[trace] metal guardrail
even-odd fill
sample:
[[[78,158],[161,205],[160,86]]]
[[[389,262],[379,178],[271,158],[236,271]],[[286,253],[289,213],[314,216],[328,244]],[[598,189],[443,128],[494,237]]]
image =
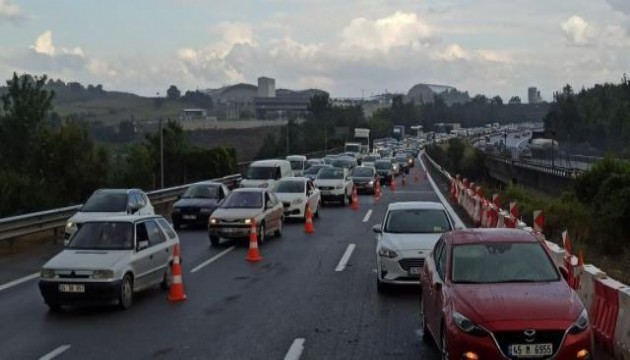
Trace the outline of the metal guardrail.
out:
[[[489,159],[507,164],[524,168],[553,175],[574,179],[585,171],[573,168],[568,168],[556,166],[551,166],[525,160],[514,160],[510,158],[486,154],[486,158]]]
[[[66,224],[67,219],[80,209],[81,205],[72,206],[5,218],[0,219],[0,241],[7,240],[26,235],[37,233],[62,227]],[[173,202],[192,184],[187,184],[174,187],[148,192],[147,194],[153,205],[158,205]],[[237,186],[241,179],[241,174],[236,174],[212,180],[225,184],[232,188]]]
[[[64,226],[69,218],[80,209],[82,205],[75,205],[66,207],[4,218],[0,218],[0,241],[10,240],[19,237],[36,233],[58,229]],[[186,184],[178,186],[147,192],[148,197],[153,205],[161,205],[174,202],[191,184]],[[226,184],[231,188],[237,187],[242,178],[241,174],[234,174],[228,176],[211,180]],[[328,150],[322,150],[303,155],[307,156],[314,156],[337,152],[341,148],[335,148]],[[238,164],[240,170],[252,162],[242,162]]]

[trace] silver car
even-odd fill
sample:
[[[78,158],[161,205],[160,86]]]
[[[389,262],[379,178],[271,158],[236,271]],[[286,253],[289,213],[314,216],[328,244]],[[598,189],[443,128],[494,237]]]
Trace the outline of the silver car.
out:
[[[284,218],[284,211],[283,204],[271,190],[263,188],[241,188],[233,191],[222,201],[220,205],[213,213],[209,220],[208,227],[209,239],[212,246],[219,245],[220,238],[241,239],[246,239],[250,236],[252,220],[256,223],[259,245],[264,242],[267,234],[272,233],[277,236],[281,236]]]
[[[148,215],[125,215],[104,217],[85,222],[70,239],[64,250],[55,256],[44,265],[41,271],[39,287],[45,302],[53,311],[60,310],[63,305],[102,304],[118,304],[123,310],[132,306],[134,293],[159,284],[165,291],[170,285],[170,271],[174,248],[179,242],[179,238],[168,222],[162,216]]]

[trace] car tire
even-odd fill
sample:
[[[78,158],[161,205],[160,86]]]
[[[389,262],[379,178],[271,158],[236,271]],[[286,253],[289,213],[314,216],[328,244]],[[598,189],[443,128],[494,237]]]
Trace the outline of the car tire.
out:
[[[119,307],[123,310],[127,310],[132,306],[133,302],[133,282],[132,278],[130,274],[126,274],[123,278],[120,288],[119,301]]]
[[[377,292],[380,294],[385,294],[387,291],[387,284],[383,283],[378,277],[378,274],[376,279],[377,285]]]
[[[280,221],[278,229],[274,232],[274,235],[277,237],[281,237],[282,235],[283,229],[284,217],[282,217]]]
[[[421,314],[422,318],[421,320],[422,336],[422,340],[427,343],[430,343],[432,338],[430,333],[426,322],[426,318],[424,310],[424,303],[422,299],[421,302]]]
[[[265,233],[266,231],[265,224],[263,221],[259,227],[259,232],[257,237],[258,242],[258,246],[261,246],[265,241]]]
[[[219,245],[220,241],[220,237],[219,237],[215,235],[211,235],[209,238],[211,246],[216,247]]]
[[[171,281],[172,275],[171,277],[172,269],[172,265],[170,262],[164,272],[162,281],[160,283],[160,288],[165,291],[169,290],[171,285]]]
[[[349,205],[349,198],[347,194],[345,193],[344,193],[342,202],[342,206],[344,206],[345,207]]]

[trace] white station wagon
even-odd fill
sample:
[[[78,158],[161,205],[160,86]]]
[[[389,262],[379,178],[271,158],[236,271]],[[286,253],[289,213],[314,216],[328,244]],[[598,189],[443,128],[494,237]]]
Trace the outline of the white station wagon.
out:
[[[169,289],[174,248],[179,242],[179,238],[168,222],[162,216],[148,215],[128,215],[126,216],[110,216],[85,222],[70,239],[64,250],[48,261],[41,270],[39,288],[46,304],[54,311],[60,310],[63,305],[104,304],[118,304],[123,310],[132,306],[134,293],[159,284],[164,290]]]

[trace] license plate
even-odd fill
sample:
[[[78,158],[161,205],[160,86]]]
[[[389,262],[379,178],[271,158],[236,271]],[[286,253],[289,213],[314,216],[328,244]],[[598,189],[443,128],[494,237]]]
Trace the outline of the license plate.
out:
[[[60,284],[59,286],[59,290],[60,292],[73,293],[83,293],[85,292],[85,288],[84,284]]]
[[[196,215],[183,215],[182,218],[186,220],[196,220]]]
[[[553,347],[551,343],[545,343],[543,344],[520,344],[510,345],[509,350],[509,354],[512,356],[527,358],[528,357],[536,357],[549,356],[553,354]]]
[[[231,228],[226,228],[222,229],[222,232],[225,233],[235,233],[239,231],[239,229]]]
[[[321,193],[323,195],[330,195],[331,193],[331,191],[322,190]]]
[[[419,267],[411,267],[409,270],[409,274],[412,275],[419,275],[421,272],[421,268]]]

